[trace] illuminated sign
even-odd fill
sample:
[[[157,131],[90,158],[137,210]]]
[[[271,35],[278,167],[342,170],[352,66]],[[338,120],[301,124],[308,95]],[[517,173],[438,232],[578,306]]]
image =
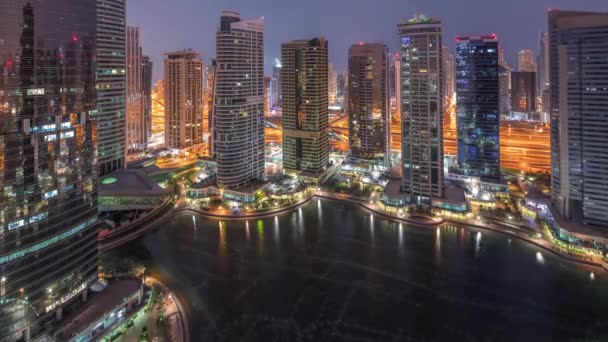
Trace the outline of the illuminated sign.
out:
[[[60,298],[60,299],[49,305],[45,308],[45,312],[47,313],[51,311],[60,305],[64,304],[66,302],[77,295],[87,287],[87,282],[83,283],[79,286]]]
[[[409,36],[405,36],[401,38],[403,46],[404,45],[409,45],[411,41],[410,37]]]

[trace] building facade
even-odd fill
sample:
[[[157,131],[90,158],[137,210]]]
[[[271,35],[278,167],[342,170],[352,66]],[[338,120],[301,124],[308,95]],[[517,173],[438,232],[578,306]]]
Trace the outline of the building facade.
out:
[[[337,100],[337,73],[333,64],[329,64],[328,73],[328,88],[329,104],[332,105],[336,104]]]
[[[152,86],[153,64],[149,56],[142,56],[142,69],[141,67],[142,75],[142,92],[143,106],[144,128],[145,133],[144,136],[146,147],[152,133]]]
[[[529,72],[536,72],[536,65],[534,53],[531,49],[522,49],[518,54],[518,71]]]
[[[227,188],[235,188],[247,185],[264,177],[264,130],[265,126],[264,111],[264,24],[262,18],[247,20],[241,20],[239,13],[226,11],[221,16],[220,27],[216,36],[216,47],[217,63],[213,121],[213,137],[214,153],[217,163],[217,178],[219,186]]]
[[[202,112],[203,106],[203,61],[199,58],[199,54],[191,50],[184,50],[176,52],[167,53],[164,63],[165,132],[165,146],[169,148],[184,149],[203,142],[203,116]]]
[[[88,288],[96,280],[98,263],[97,240],[98,129],[89,118],[96,110],[96,47],[96,0],[69,1],[18,1],[0,2],[0,12],[5,20],[0,21],[0,41],[2,45],[0,83],[0,216],[0,342],[29,341],[43,331],[46,322],[62,318],[64,306],[80,299],[85,299]]]
[[[272,84],[271,89],[272,96],[271,107],[274,108],[282,108],[282,96],[281,83],[282,67],[282,63],[277,59],[275,59],[275,64],[273,68]]]
[[[352,156],[357,158],[378,160],[382,164],[388,166],[390,162],[390,113],[389,90],[389,55],[387,45],[375,43],[359,43],[351,46],[349,50],[349,60],[348,71],[349,77],[347,110],[349,122],[349,143]]]
[[[460,173],[467,176],[480,177],[483,181],[496,182],[501,180],[500,163],[500,147],[499,82],[498,41],[495,35],[487,35],[483,36],[467,36],[457,37],[456,58],[456,74],[458,147],[458,160]]]
[[[527,114],[529,119],[536,110],[536,72],[511,72],[511,111],[519,113],[523,113]]]
[[[135,151],[144,149],[146,140],[145,122],[143,108],[143,101],[142,56],[142,50],[139,39],[139,28],[130,26],[127,26],[126,31],[126,114],[126,145],[127,151]]]
[[[565,219],[608,228],[608,159],[606,155],[608,128],[608,93],[606,89],[606,73],[608,73],[608,13],[573,12],[567,11],[552,10],[548,12],[551,125],[552,203]]]
[[[212,133],[213,117],[213,102],[215,94],[215,78],[217,65],[215,60],[212,60],[210,64],[206,67],[205,72],[204,99],[203,122],[204,126],[203,130],[206,136],[208,136],[208,155],[213,157],[213,137]]]
[[[442,56],[443,60],[444,76],[443,84],[444,106],[444,110],[450,103],[453,95],[455,91],[455,58],[454,54],[450,53],[447,46],[443,46]]]
[[[126,138],[125,134],[126,116],[126,48],[125,40],[126,36],[126,12],[125,0],[97,0],[97,53],[96,57],[97,69],[97,109],[91,117],[97,122],[99,138],[98,146],[100,175],[104,175],[125,166],[125,157],[126,151],[125,146]]]
[[[308,40],[300,40],[292,41],[282,44],[282,60],[283,64],[281,85],[283,104],[282,110],[283,134],[283,166],[286,174],[305,174],[312,177],[322,174],[328,166],[329,144],[328,117],[328,41],[321,37]]]
[[[422,15],[417,16],[398,26],[401,43],[401,112],[402,134],[402,187],[407,203],[427,208],[431,207],[433,198],[441,198],[443,193],[443,123],[442,64],[442,29],[440,20],[428,18]]]

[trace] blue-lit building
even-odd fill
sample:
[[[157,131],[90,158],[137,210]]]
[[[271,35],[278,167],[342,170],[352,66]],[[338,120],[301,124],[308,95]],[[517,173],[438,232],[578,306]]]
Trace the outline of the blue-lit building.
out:
[[[498,43],[496,35],[457,37],[456,58],[457,123],[458,135],[458,158],[460,173],[466,176],[479,177],[482,181],[496,183],[501,180],[499,145],[500,147],[499,130],[499,70]]]

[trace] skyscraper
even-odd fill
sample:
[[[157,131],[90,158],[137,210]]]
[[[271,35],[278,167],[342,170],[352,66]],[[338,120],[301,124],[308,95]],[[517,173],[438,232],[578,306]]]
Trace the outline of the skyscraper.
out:
[[[0,1],[0,39],[2,50],[0,59],[0,184],[0,342],[28,341],[40,333],[45,323],[62,317],[64,306],[85,298],[89,287],[96,279],[98,262],[97,239],[97,188],[98,180],[97,127],[89,118],[96,109],[95,59],[96,51],[96,0],[66,1],[18,1]]]
[[[203,69],[203,61],[199,58],[199,54],[191,50],[184,50],[166,54],[164,65],[165,117],[165,147],[183,149],[203,142],[203,118],[202,114],[203,104],[203,91],[202,87]]]
[[[444,73],[443,86],[443,95],[445,100],[444,103],[444,108],[448,105],[453,94],[455,90],[455,84],[454,80],[455,74],[455,59],[453,54],[449,52],[448,46],[443,46],[442,54],[443,62]]]
[[[606,155],[608,131],[608,95],[605,76],[608,72],[608,13],[573,12],[567,11],[552,10],[548,12],[550,81],[551,129],[552,196],[553,203],[560,213],[567,219],[608,228],[608,159]]]
[[[508,66],[504,64],[499,64],[498,68],[499,90],[499,115],[509,116],[511,109],[510,82],[511,76],[511,72]]]
[[[401,43],[401,111],[402,133],[402,190],[405,194],[406,202],[429,208],[431,206],[433,197],[441,197],[443,190],[443,136],[442,119],[443,115],[442,72],[442,29],[440,20],[428,18],[423,15],[417,15],[412,19],[398,26]]]
[[[264,76],[264,111],[265,115],[269,115],[270,114],[270,110],[271,86],[271,77],[269,76]]]
[[[482,181],[497,182],[501,181],[500,162],[500,143],[499,86],[499,67],[498,44],[496,34],[481,36],[464,36],[456,38],[457,45],[456,50],[457,110],[458,146],[458,160],[461,174],[469,176],[480,177]]]
[[[353,157],[374,160],[388,166],[390,162],[390,108],[388,92],[389,88],[389,58],[388,49],[384,44],[374,43],[359,43],[351,46],[349,50],[349,59],[348,72],[349,76],[347,112],[349,117],[349,145]]]
[[[528,119],[531,119],[531,115],[536,111],[536,73],[532,72],[511,72],[511,78],[512,82],[511,87],[511,111],[521,113],[525,113],[528,115]]]
[[[210,156],[213,156],[213,136],[212,132],[213,118],[213,104],[215,93],[215,78],[217,66],[216,61],[212,60],[210,65],[206,66],[204,91],[205,97],[205,101],[203,113],[203,128],[204,134],[208,134],[209,138],[208,145],[208,151],[207,151]]]
[[[530,49],[524,49],[519,52],[518,57],[518,65],[519,71],[530,72],[536,72],[536,65],[535,61],[534,52]]]
[[[139,40],[139,28],[135,27],[127,26],[126,31],[126,90],[127,100],[126,104],[127,108],[126,123],[126,142],[128,151],[140,150],[144,148],[146,140],[145,122],[143,109],[142,64],[142,49]]]
[[[97,110],[92,114],[92,118],[97,121],[99,138],[98,146],[100,175],[104,175],[125,166],[125,142],[126,88],[125,23],[125,0],[97,0],[97,52],[96,56],[97,74]]]
[[[147,144],[151,136],[152,132],[151,128],[152,124],[152,83],[153,63],[149,56],[142,56],[142,87],[144,127],[145,134],[144,136],[145,140],[145,144]]]
[[[334,104],[336,103],[337,97],[337,74],[335,68],[333,64],[329,64],[328,70],[328,82],[329,104],[333,105]]]
[[[214,153],[217,163],[217,181],[221,187],[236,188],[264,178],[264,86],[263,82],[264,56],[264,23],[262,18],[241,21],[240,13],[225,11],[221,17],[220,27],[216,35],[217,68],[213,120],[213,133]]]
[[[277,59],[275,59],[275,64],[273,68],[273,76],[272,78],[274,87],[272,87],[272,91],[273,99],[271,105],[274,108],[281,108],[282,104],[281,76],[282,72],[282,66],[281,62]]]
[[[541,110],[545,113],[549,111],[549,90],[550,80],[549,57],[549,41],[547,32],[541,32],[539,42],[540,42],[538,70],[537,76],[538,90],[537,95],[542,98],[542,105]]]
[[[312,178],[320,177],[328,165],[329,145],[328,118],[328,41],[321,37],[308,40],[296,40],[282,44],[282,60],[283,64],[281,85],[283,104],[282,110],[283,132],[283,165],[286,173],[297,174]]]

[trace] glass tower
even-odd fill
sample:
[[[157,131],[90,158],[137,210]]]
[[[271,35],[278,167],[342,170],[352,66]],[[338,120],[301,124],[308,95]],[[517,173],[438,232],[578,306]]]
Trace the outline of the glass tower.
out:
[[[442,55],[442,29],[440,20],[428,18],[423,15],[418,15],[399,26],[399,31],[401,42],[401,66],[400,70],[401,94],[402,154],[402,190],[405,194],[406,202],[427,209],[431,206],[433,198],[441,198],[443,193],[443,113],[442,74],[443,70]]]
[[[608,160],[607,156],[608,142],[608,80],[608,13],[576,12],[553,10],[548,12],[550,80],[552,189],[552,199],[555,206],[565,218],[588,224],[608,227]]]
[[[96,46],[96,0],[62,1],[57,0],[39,1],[0,1],[0,11],[4,19],[0,22],[0,41],[2,45],[0,62],[0,342],[28,341],[40,332],[45,323],[62,316],[64,306],[86,295],[89,285],[96,280],[98,260],[97,241],[97,190],[98,178],[97,157],[97,127],[88,119],[96,107],[95,66]]]
[[[303,173],[313,176],[320,175],[326,168],[328,164],[329,147],[328,116],[328,42],[323,38],[316,38],[311,40],[301,40],[293,41],[282,44],[282,57],[283,65],[281,77],[282,102],[283,142],[283,163],[285,172],[298,174]]]
[[[499,118],[499,81],[498,42],[495,35],[457,37],[456,56],[457,104],[458,154],[458,159],[460,171],[463,175],[479,177],[484,181],[499,182],[501,178],[500,167]]]

